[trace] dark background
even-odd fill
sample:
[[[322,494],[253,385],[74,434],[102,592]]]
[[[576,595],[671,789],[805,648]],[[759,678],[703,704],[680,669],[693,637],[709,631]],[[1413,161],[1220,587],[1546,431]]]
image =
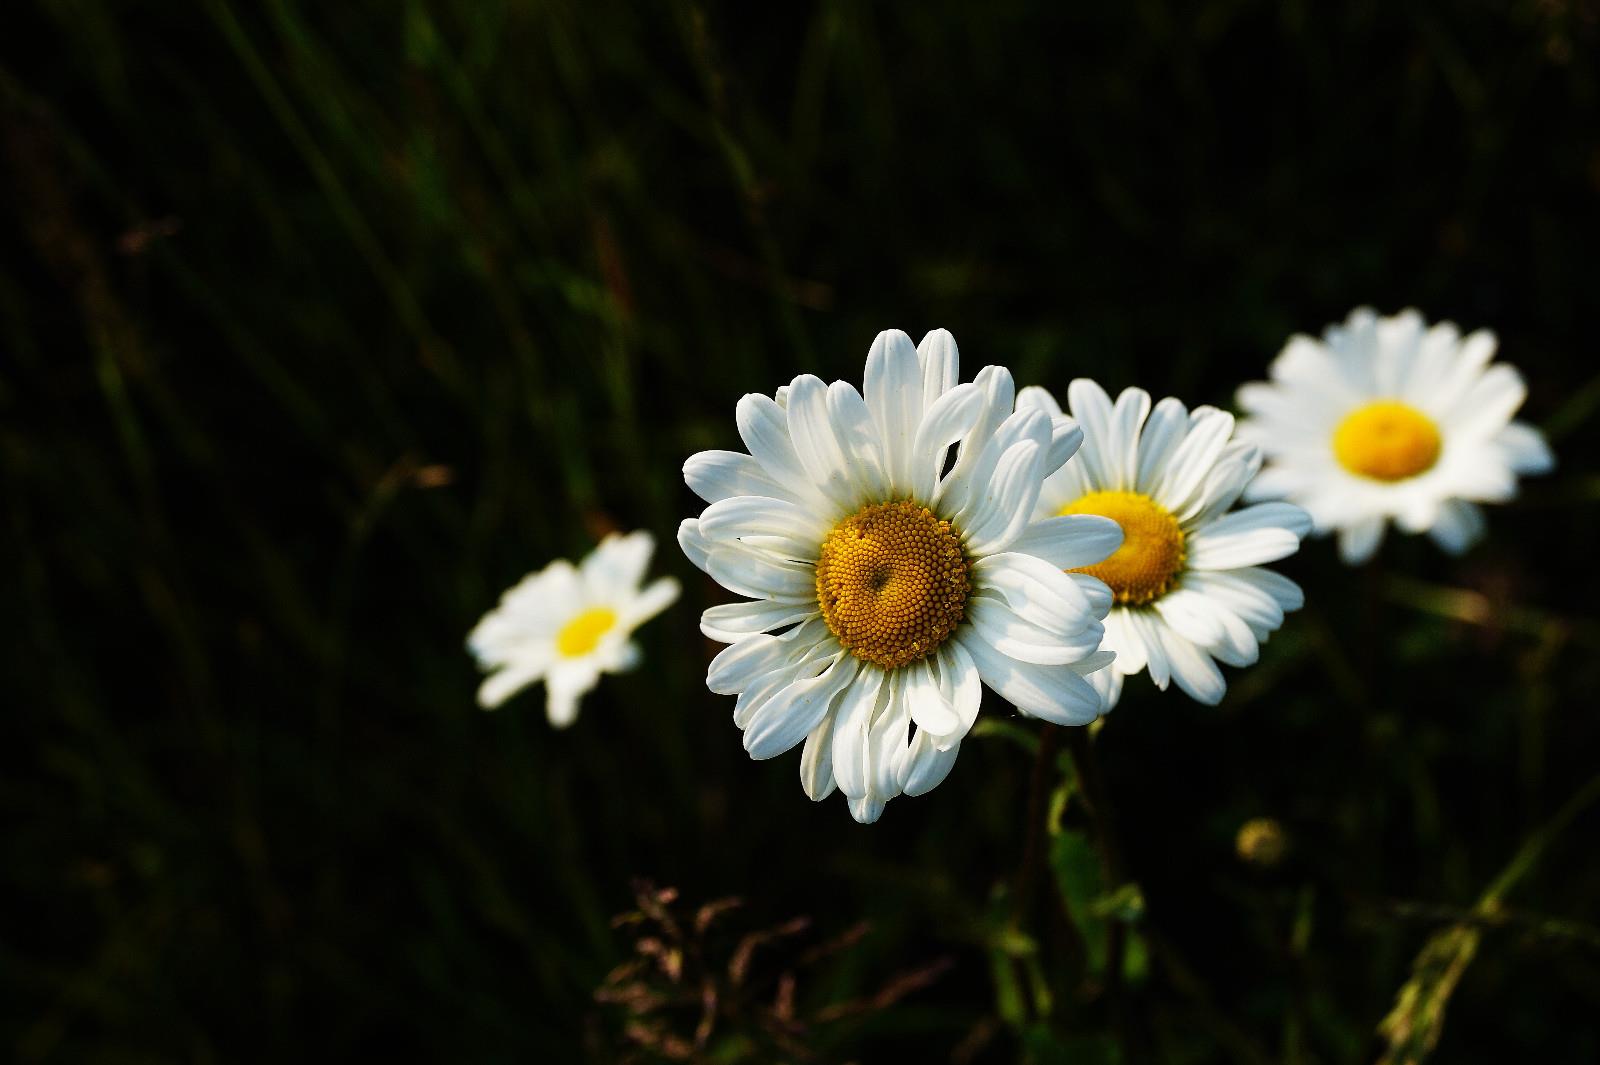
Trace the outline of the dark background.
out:
[[[1595,253],[1600,234],[1600,7],[1590,0],[1512,3],[636,4],[594,0],[147,4],[62,0],[8,8],[0,44],[0,542],[6,696],[0,710],[0,1055],[19,1061],[292,1061],[388,1051],[408,1060],[611,1060],[623,1023],[590,995],[633,942],[611,923],[642,873],[696,901],[737,893],[752,927],[810,914],[821,936],[869,921],[870,934],[799,984],[803,1003],[867,994],[899,972],[949,958],[953,967],[888,1009],[815,1033],[819,1060],[1006,1061],[1076,1045],[1075,1059],[1366,1061],[1418,949],[1461,913],[1595,767],[1598,688]],[[1375,568],[1351,573],[1320,540],[1284,565],[1309,598],[1215,710],[1136,681],[1095,742],[1157,956],[1126,990],[1120,1041],[1102,993],[1072,985],[1039,1023],[1010,1024],[991,979],[1007,889],[1025,843],[1030,724],[973,738],[944,786],[857,827],[840,799],[807,803],[791,756],[750,763],[723,698],[706,693],[697,611],[727,597],[687,565],[670,538],[698,507],[678,471],[693,450],[736,446],[734,401],[805,372],[855,380],[878,329],[953,329],[969,376],[990,361],[1059,391],[1076,375],[1225,406],[1295,331],[1315,332],[1364,303],[1497,330],[1561,465],[1490,516],[1490,538],[1461,561],[1392,537]],[[645,669],[603,681],[569,731],[549,728],[537,689],[492,715],[478,711],[464,634],[507,584],[614,527],[651,529],[684,600],[644,630]],[[1451,999],[1439,1060],[1588,1062],[1600,1057],[1600,817],[1580,815],[1515,889]],[[1255,815],[1283,823],[1290,855],[1269,870],[1240,863],[1233,834]]]

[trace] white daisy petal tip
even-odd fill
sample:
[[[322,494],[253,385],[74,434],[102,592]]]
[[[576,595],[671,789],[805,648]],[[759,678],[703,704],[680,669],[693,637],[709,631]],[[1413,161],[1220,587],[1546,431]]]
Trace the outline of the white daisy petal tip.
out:
[[[1269,368],[1270,381],[1247,384],[1237,394],[1245,415],[1239,433],[1262,447],[1265,463],[1246,494],[1255,499],[1282,498],[1309,510],[1316,532],[1337,535],[1340,560],[1361,566],[1376,553],[1390,523],[1408,533],[1426,533],[1445,551],[1458,554],[1482,537],[1483,524],[1478,505],[1505,501],[1515,496],[1518,477],[1548,472],[1554,465],[1547,443],[1535,428],[1512,420],[1527,394],[1521,375],[1506,363],[1492,363],[1499,339],[1485,328],[1463,336],[1452,322],[1429,324],[1415,308],[1384,318],[1370,308],[1358,308],[1340,325],[1329,326],[1320,338],[1293,336]]]
[[[747,395],[736,408],[737,428],[748,452],[704,452],[685,465],[685,478],[708,505],[679,528],[679,544],[694,563],[744,601],[712,606],[699,619],[703,634],[728,644],[708,665],[707,687],[735,698],[734,721],[752,758],[774,758],[801,746],[801,787],[813,800],[839,790],[858,821],[875,822],[892,797],[927,793],[946,779],[977,716],[984,683],[1036,716],[1080,725],[1097,717],[1103,700],[1083,676],[1101,663],[1102,620],[1112,603],[1105,586],[1063,569],[1103,559],[1121,543],[1120,525],[1092,516],[1045,522],[1030,538],[1027,531],[1046,478],[1078,448],[1083,430],[1049,401],[1016,403],[1016,387],[1005,367],[985,367],[971,384],[960,384],[957,342],[947,330],[934,329],[916,347],[899,329],[880,332],[868,351],[861,389],[800,374],[781,390],[782,401]],[[1021,542],[1039,555],[1011,550]]]
[[[644,584],[656,540],[648,531],[609,534],[577,565],[559,559],[519,581],[477,624],[467,638],[468,649],[486,675],[477,692],[477,702],[486,710],[496,709],[527,686],[542,680],[546,688],[546,713],[552,727],[568,728],[578,717],[582,697],[596,686],[602,674],[626,672],[638,666],[642,652],[630,637],[639,627],[669,607],[681,595],[678,580],[667,576]],[[697,525],[687,520],[680,528],[680,543],[699,544]]]

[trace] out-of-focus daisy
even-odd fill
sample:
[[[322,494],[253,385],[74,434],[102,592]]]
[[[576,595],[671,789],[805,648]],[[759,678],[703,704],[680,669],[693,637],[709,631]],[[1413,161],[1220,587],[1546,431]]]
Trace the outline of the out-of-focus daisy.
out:
[[[1517,475],[1548,472],[1554,460],[1540,432],[1511,418],[1525,398],[1525,385],[1516,370],[1506,364],[1489,365],[1498,344],[1493,333],[1482,329],[1462,338],[1452,322],[1428,326],[1414,309],[1383,319],[1364,307],[1352,312],[1343,326],[1329,326],[1320,341],[1308,336],[1293,336],[1270,367],[1271,382],[1246,384],[1238,391],[1238,404],[1251,416],[1240,423],[1240,438],[1258,442],[1268,463],[1246,492],[1250,499],[1287,498],[1308,509],[1319,533],[1338,532],[1340,556],[1349,564],[1363,563],[1377,551],[1390,518],[1405,532],[1425,532],[1448,553],[1461,553],[1483,534],[1484,521],[1478,502],[1503,502],[1515,496]]]
[[[1111,593],[1099,580],[1061,571],[1098,562],[1121,543],[1116,523],[1093,517],[1064,517],[1029,525],[1042,480],[1076,451],[1082,434],[1066,419],[1013,409],[1014,387],[1008,370],[992,366],[960,385],[957,345],[944,329],[930,333],[918,348],[899,330],[880,333],[868,354],[862,393],[849,384],[802,375],[772,396],[748,394],[737,404],[737,427],[749,452],[703,451],[684,464],[687,483],[711,505],[680,527],[679,543],[694,563],[746,601],[711,607],[702,616],[702,632],[729,645],[710,665],[707,682],[713,692],[738,696],[733,714],[751,756],[770,759],[802,743],[802,786],[814,800],[841,789],[857,821],[874,822],[892,797],[927,793],[947,776],[978,711],[983,682],[1029,715],[1064,724],[1086,724],[1100,713],[1100,697],[1085,677],[1112,657],[1098,650]]]
[[[529,575],[503,595],[498,606],[485,615],[468,636],[468,646],[482,668],[490,673],[479,688],[478,701],[485,709],[494,709],[529,683],[545,680],[548,718],[555,727],[566,727],[576,718],[580,698],[594,687],[602,673],[627,671],[638,663],[641,651],[629,638],[636,628],[669,606],[680,595],[677,581],[666,576],[641,587],[655,545],[651,534],[638,531],[626,535],[610,534],[577,566],[562,558]]]
[[[1241,667],[1256,662],[1260,644],[1281,625],[1285,612],[1302,606],[1302,591],[1293,581],[1263,567],[1296,551],[1311,522],[1303,510],[1285,503],[1265,503],[1229,512],[1262,461],[1255,446],[1230,441],[1235,419],[1228,413],[1204,405],[1192,411],[1170,396],[1153,406],[1146,391],[1129,387],[1113,404],[1099,384],[1080,378],[1068,386],[1069,411],[1085,435],[1078,455],[1048,479],[1036,505],[1038,516],[1098,514],[1118,522],[1125,536],[1122,546],[1104,562],[1081,569],[1110,586],[1116,602],[1105,622],[1105,648],[1117,654],[1112,666],[1091,677],[1111,708],[1119,699],[1124,677],[1146,670],[1163,691],[1170,681],[1201,703],[1216,704],[1226,691],[1217,661]],[[1062,413],[1052,394],[1037,387],[1022,390],[1017,407]]]

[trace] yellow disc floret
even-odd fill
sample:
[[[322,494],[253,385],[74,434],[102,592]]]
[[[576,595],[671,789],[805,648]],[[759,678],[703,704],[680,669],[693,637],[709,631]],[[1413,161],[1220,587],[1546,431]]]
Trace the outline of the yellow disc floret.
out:
[[[617,613],[608,607],[592,607],[575,616],[562,627],[557,636],[556,644],[558,653],[565,657],[581,657],[594,651],[600,640],[616,623]]]
[[[890,670],[921,659],[938,649],[962,619],[970,587],[969,566],[954,528],[918,503],[907,501],[868,505],[836,525],[823,542],[815,571],[818,602],[827,625],[843,646],[859,658]]]
[[[1124,534],[1123,545],[1102,563],[1072,570],[1098,578],[1109,586],[1118,605],[1143,605],[1155,600],[1170,590],[1185,561],[1185,544],[1183,531],[1174,516],[1149,497],[1139,493],[1122,491],[1100,491],[1087,494],[1061,508],[1060,515],[1091,514],[1110,518],[1120,525]]]
[[[1429,417],[1407,404],[1391,400],[1381,400],[1362,407],[1347,416],[1336,429],[1333,438],[1334,453],[1341,465],[1352,473],[1377,480],[1392,482],[1415,476],[1431,468],[1438,460],[1442,442],[1437,426]]]

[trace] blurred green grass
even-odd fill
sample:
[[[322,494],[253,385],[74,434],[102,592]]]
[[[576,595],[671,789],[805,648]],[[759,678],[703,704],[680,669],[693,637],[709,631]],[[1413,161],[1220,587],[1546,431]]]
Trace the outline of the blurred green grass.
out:
[[[6,1052],[23,1061],[276,1060],[381,1051],[476,1060],[581,1058],[592,990],[629,947],[608,924],[643,873],[698,900],[735,892],[768,924],[802,913],[834,932],[865,918],[875,930],[812,995],[861,994],[895,971],[949,954],[958,965],[931,987],[845,1033],[835,1054],[946,1059],[964,1039],[979,1060],[1103,1051],[1108,1007],[1091,993],[1059,1002],[1052,1037],[993,1029],[995,901],[1024,848],[1028,753],[998,737],[970,744],[950,781],[867,830],[799,793],[792,758],[749,764],[724,701],[705,692],[696,611],[721,598],[671,546],[676,522],[696,508],[677,471],[693,450],[735,446],[733,402],[804,372],[855,379],[877,329],[951,327],[971,373],[989,361],[1059,390],[1076,374],[1224,405],[1295,330],[1315,332],[1361,302],[1494,328],[1531,385],[1527,415],[1551,431],[1563,467],[1491,517],[1491,540],[1459,563],[1393,540],[1378,572],[1348,574],[1320,542],[1286,565],[1309,599],[1217,710],[1135,693],[1108,721],[1097,745],[1158,954],[1129,999],[1141,1022],[1124,1059],[1334,1061],[1376,1056],[1374,1034],[1427,937],[1467,911],[1526,838],[1593,774],[1597,682],[1594,253],[1600,233],[1600,33],[1593,3],[985,5],[638,5],[573,0],[162,6],[53,0],[14,11],[0,53],[0,421],[11,690],[0,731],[6,918],[0,962]],[[463,634],[506,584],[613,527],[651,528],[685,602],[644,632],[648,667],[603,684],[571,731],[548,729],[536,695],[483,715]],[[1506,904],[1529,920],[1486,930],[1447,1013],[1441,1060],[1587,1062],[1600,1055],[1600,962],[1591,943],[1600,886],[1593,817],[1577,820]],[[1237,863],[1232,834],[1257,814],[1284,822],[1290,857],[1270,872]]]

